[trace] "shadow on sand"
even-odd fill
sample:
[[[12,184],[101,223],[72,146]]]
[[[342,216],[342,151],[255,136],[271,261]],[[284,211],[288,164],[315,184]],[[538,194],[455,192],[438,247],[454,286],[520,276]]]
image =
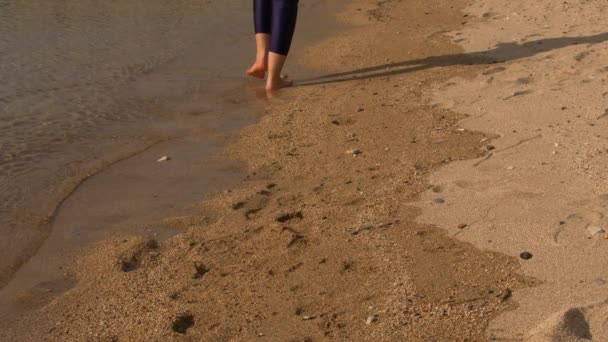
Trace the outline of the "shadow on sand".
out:
[[[460,65],[487,65],[501,63],[531,57],[538,54],[578,44],[595,44],[608,41],[608,32],[595,35],[579,37],[567,37],[542,39],[520,43],[500,43],[493,49],[485,51],[437,56],[433,56],[420,59],[386,64],[330,74],[298,81],[296,86],[304,86],[335,83],[356,80],[362,80],[396,75],[424,70],[433,68]]]

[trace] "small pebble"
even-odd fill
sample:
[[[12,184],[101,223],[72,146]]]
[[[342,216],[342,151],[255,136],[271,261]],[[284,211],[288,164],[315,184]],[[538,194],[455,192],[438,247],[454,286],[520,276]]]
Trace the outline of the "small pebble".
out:
[[[604,279],[600,278],[597,279],[593,282],[597,285],[605,285],[606,283],[606,281]]]
[[[171,159],[167,156],[163,156],[156,161],[158,162],[165,162],[170,160]]]
[[[491,150],[495,150],[496,149],[495,146],[491,145],[487,145],[486,148],[486,150],[491,151]]]
[[[302,319],[305,320],[312,320],[316,318],[316,316],[310,315],[311,316],[307,315],[305,316],[303,316]]]
[[[445,200],[442,198],[436,198],[432,201],[435,203],[440,204],[445,203]]]
[[[371,315],[367,317],[366,321],[366,325],[370,325],[376,321],[377,320],[377,316],[375,315]]]
[[[521,258],[525,260],[528,260],[532,258],[533,257],[532,253],[528,252],[522,252],[520,255]]]
[[[350,149],[352,150],[347,150],[346,153],[348,154],[352,154],[354,156],[361,154],[363,152],[359,149]]]
[[[467,224],[463,223],[459,224],[458,227],[459,229],[463,229],[467,227]]]
[[[357,112],[362,112],[365,110],[362,108],[358,108]]]

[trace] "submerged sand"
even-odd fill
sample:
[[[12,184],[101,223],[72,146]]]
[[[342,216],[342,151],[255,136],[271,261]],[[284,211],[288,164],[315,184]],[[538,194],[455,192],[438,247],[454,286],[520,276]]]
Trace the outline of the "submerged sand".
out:
[[[433,0],[423,2],[354,0],[338,17],[351,28],[308,49],[299,61],[331,76],[308,80],[270,100],[260,122],[242,131],[230,150],[231,155],[248,163],[248,176],[241,184],[198,204],[199,215],[166,218],[160,224],[181,233],[163,242],[140,236],[120,236],[98,244],[65,269],[78,283],[71,289],[35,309],[1,320],[1,340],[100,340],[309,341],[326,340],[433,341],[532,340],[547,341],[604,339],[606,326],[605,243],[603,228],[606,197],[602,180],[605,91],[603,80],[601,20],[604,4],[592,1],[569,3],[568,10],[544,0],[532,4]],[[32,302],[32,292],[14,300]],[[518,258],[521,252],[533,253],[529,261]],[[468,51],[449,42],[447,32]]]

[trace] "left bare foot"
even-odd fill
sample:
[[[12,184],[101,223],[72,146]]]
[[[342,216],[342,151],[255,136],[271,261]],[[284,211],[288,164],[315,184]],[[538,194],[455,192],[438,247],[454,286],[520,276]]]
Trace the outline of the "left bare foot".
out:
[[[265,63],[261,62],[256,62],[248,69],[246,73],[250,76],[255,78],[264,79],[267,69]]]

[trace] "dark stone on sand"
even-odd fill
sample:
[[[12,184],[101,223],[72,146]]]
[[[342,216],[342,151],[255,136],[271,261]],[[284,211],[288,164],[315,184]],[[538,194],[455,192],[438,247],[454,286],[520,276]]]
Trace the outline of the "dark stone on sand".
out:
[[[533,256],[533,254],[529,252],[523,252],[520,254],[520,258],[525,259],[523,260],[528,260],[532,258]]]
[[[358,108],[357,112],[363,112],[364,110],[364,108]]]
[[[463,223],[459,224],[458,227],[459,229],[463,229],[467,227],[467,224]]]
[[[336,120],[335,120],[331,122],[333,124],[339,126],[340,124],[340,122]]]
[[[435,203],[440,204],[445,203],[445,200],[442,198],[436,198],[432,201]]]
[[[491,151],[491,150],[495,150],[496,148],[495,146],[491,145],[487,145],[486,148],[486,150]]]
[[[437,185],[438,186],[433,186],[432,189],[433,192],[438,193],[442,192],[443,188],[441,186]]]

